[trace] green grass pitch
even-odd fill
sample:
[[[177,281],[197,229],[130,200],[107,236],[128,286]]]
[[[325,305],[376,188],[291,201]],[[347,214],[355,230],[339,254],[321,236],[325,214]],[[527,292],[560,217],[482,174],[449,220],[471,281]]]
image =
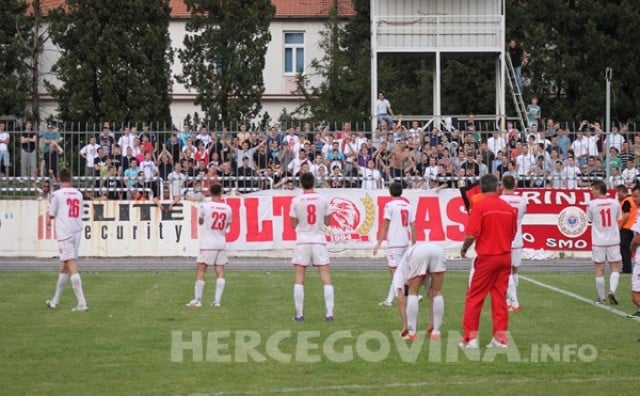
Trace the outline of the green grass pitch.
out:
[[[333,271],[336,299],[335,322],[325,322],[322,289],[316,272],[311,270],[307,277],[304,323],[293,322],[292,272],[235,271],[229,266],[222,308],[209,307],[216,282],[212,270],[208,274],[203,308],[195,309],[184,307],[192,297],[194,273],[184,271],[168,272],[81,272],[90,312],[71,313],[75,298],[69,284],[56,311],[48,309],[43,302],[54,293],[56,273],[3,272],[0,276],[0,345],[0,394],[56,395],[121,394],[141,395],[346,394],[489,394],[493,395],[596,394],[637,394],[640,321],[628,319],[579,300],[521,280],[519,291],[523,312],[510,315],[511,352],[492,353],[483,346],[492,338],[488,302],[481,318],[481,348],[477,356],[464,354],[457,347],[467,276],[466,272],[448,272],[445,282],[445,317],[441,343],[430,343],[421,331],[415,344],[400,340],[397,307],[381,308],[377,304],[385,296],[390,281],[386,272]],[[590,299],[596,294],[592,274],[546,274],[528,273],[528,277]],[[632,312],[634,308],[629,300],[629,275],[622,275],[618,294],[620,311]],[[420,305],[420,329],[425,327],[429,304],[425,299]]]

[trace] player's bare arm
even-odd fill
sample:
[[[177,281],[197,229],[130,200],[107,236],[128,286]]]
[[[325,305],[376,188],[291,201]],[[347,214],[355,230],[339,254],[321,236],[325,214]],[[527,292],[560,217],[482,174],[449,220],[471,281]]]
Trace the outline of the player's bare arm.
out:
[[[475,241],[475,237],[471,235],[466,235],[465,239],[462,246],[460,253],[462,258],[466,258],[466,254],[468,249],[473,243]]]
[[[290,224],[293,229],[295,229],[299,223],[299,221],[298,219],[294,217],[290,217]]]
[[[377,243],[373,250],[373,255],[376,255],[381,246],[382,242],[386,240],[390,221],[389,219],[385,219],[382,225]]]

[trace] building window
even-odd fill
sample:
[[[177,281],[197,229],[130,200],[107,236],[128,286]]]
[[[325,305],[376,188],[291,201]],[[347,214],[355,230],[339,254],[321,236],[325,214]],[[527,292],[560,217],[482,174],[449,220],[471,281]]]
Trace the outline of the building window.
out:
[[[285,74],[295,74],[304,72],[304,33],[300,32],[292,32],[290,33],[285,33],[284,54],[285,57],[284,62],[284,70]]]

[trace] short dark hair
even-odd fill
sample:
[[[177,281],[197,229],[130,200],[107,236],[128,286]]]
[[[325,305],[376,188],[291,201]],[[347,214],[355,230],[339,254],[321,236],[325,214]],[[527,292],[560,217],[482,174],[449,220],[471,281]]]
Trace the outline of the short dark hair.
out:
[[[303,189],[311,189],[314,187],[315,183],[315,178],[313,174],[311,173],[302,173],[300,177],[300,182],[302,186]]]
[[[403,187],[401,182],[395,181],[389,185],[389,191],[391,196],[394,197],[399,197],[402,195]]]
[[[72,179],[72,175],[70,169],[66,168],[62,168],[59,172],[59,178],[60,182],[64,182],[66,183],[71,182]]]
[[[602,180],[594,180],[592,183],[592,187],[594,188],[602,194],[606,194],[607,192],[607,187],[604,181]]]
[[[616,190],[619,192],[624,193],[628,193],[628,190],[627,186],[623,184],[620,184],[616,186]]]
[[[480,178],[480,185],[481,191],[482,193],[493,192],[497,192],[498,188],[498,179],[495,175],[491,174],[486,174]]]
[[[218,184],[214,184],[210,186],[209,190],[211,195],[215,197],[219,197],[221,196],[223,191],[222,186],[223,185]]]
[[[515,188],[515,178],[511,175],[504,175],[502,179],[502,184],[505,189],[507,189],[511,190]]]

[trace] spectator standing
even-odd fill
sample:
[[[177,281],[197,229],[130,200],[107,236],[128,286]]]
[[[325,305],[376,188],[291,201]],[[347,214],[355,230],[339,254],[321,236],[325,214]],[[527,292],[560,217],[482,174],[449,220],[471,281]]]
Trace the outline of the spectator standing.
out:
[[[377,121],[379,128],[382,120],[384,120],[387,128],[391,128],[393,125],[392,117],[394,114],[390,103],[388,99],[386,99],[383,91],[378,92],[378,97],[375,103]]]
[[[523,93],[524,83],[522,71],[523,66],[526,65],[528,55],[526,51],[520,47],[515,39],[510,39],[508,46],[508,51],[515,73],[516,80],[518,92],[521,94]]]
[[[4,167],[6,176],[10,176],[10,168],[11,166],[9,150],[10,137],[9,133],[5,129],[6,127],[4,122],[0,122],[0,170]]]
[[[629,274],[632,272],[631,245],[634,236],[632,229],[633,225],[636,221],[638,212],[638,208],[633,197],[629,192],[627,186],[623,184],[616,187],[617,193],[617,197],[620,203],[622,213],[622,217],[618,221],[620,232],[620,250],[622,262],[622,268],[621,272]]]
[[[23,177],[35,177],[37,174],[37,134],[33,131],[31,122],[27,121],[25,124],[24,130],[20,137],[21,151],[21,161],[20,165],[21,171],[20,175]]]

